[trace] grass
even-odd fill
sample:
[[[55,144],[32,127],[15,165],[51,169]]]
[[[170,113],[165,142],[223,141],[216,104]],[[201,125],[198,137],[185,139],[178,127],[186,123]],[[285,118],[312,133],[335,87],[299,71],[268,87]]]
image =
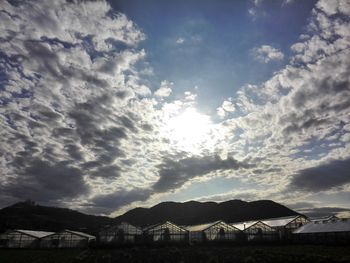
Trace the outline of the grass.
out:
[[[52,263],[75,262],[76,259],[82,251],[80,250],[71,250],[67,249],[63,250],[45,250],[23,249],[0,249],[0,263],[22,263],[26,262],[31,263],[44,263],[48,262]]]
[[[103,249],[77,250],[73,249],[51,250],[24,250],[16,249],[0,250],[0,263],[43,263],[47,262],[60,263],[76,263],[80,262],[93,263],[161,263],[184,263],[188,262],[209,263],[264,263],[285,262],[312,263],[325,262],[329,263],[334,262],[350,262],[350,246],[313,246],[289,245],[287,246],[206,246],[184,247],[164,247],[158,248],[144,247],[140,247],[116,249]]]

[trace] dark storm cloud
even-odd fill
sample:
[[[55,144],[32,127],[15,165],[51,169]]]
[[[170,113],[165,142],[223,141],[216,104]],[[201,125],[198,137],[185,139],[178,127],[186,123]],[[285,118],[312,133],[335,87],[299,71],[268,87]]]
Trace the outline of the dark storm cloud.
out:
[[[132,93],[131,95],[130,91],[124,90],[120,90],[122,91],[117,91],[115,94],[116,97],[122,100],[129,98],[127,97],[132,97]]]
[[[82,153],[78,146],[76,145],[72,142],[71,144],[67,144],[64,146],[66,151],[70,156],[73,159],[77,161],[79,161],[83,159]]]
[[[131,131],[136,132],[137,130],[134,123],[130,118],[126,116],[123,116],[119,118],[120,121],[123,126],[127,128]]]
[[[70,113],[70,117],[74,120],[76,125],[75,129],[78,135],[79,140],[82,144],[82,145],[90,147],[94,152],[96,156],[96,161],[102,165],[111,163],[118,157],[124,156],[124,152],[120,148],[120,139],[127,139],[127,134],[126,129],[132,127],[132,123],[126,116],[124,120],[129,120],[129,122],[125,121],[123,122],[127,123],[127,128],[116,126],[115,123],[111,121],[114,125],[104,129],[100,129],[100,120],[105,119],[114,115],[113,110],[109,107],[112,103],[111,99],[106,96],[102,96],[86,103],[77,104],[75,108]],[[69,130],[57,130],[57,133],[62,134],[69,133]]]
[[[283,127],[282,132],[284,136],[286,136],[308,130],[330,126],[334,126],[337,119],[335,114],[339,114],[350,109],[350,104],[349,100],[343,99],[350,96],[350,83],[347,77],[350,73],[350,66],[347,64],[343,66],[342,73],[337,76],[327,76],[323,78],[319,76],[320,80],[315,80],[307,85],[311,87],[305,87],[296,91],[291,98],[291,102],[296,109],[285,115],[281,116],[279,123]]]
[[[91,212],[100,213],[106,213],[108,214],[112,211],[136,201],[145,201],[151,196],[151,190],[147,189],[136,188],[132,190],[119,190],[112,194],[100,195],[96,197],[91,200],[90,207],[86,209]]]
[[[314,85],[315,89],[300,89],[293,95],[292,99],[293,103],[296,108],[304,107],[307,102],[311,100],[314,100],[318,98],[322,98],[326,95],[333,95],[331,94],[337,95],[342,92],[349,92],[350,84],[348,80],[346,75],[341,75],[336,77],[334,76],[327,76],[318,80],[313,80],[312,84]],[[346,71],[350,73],[350,68],[347,68]],[[334,65],[335,67],[338,65]]]
[[[42,42],[38,41],[26,40],[28,41],[24,41],[23,45],[27,52],[26,56],[26,60],[31,60],[31,59],[37,62],[38,70],[38,72],[44,72],[47,74],[49,74],[54,77],[60,79],[62,79],[62,74],[59,69],[60,68],[59,59],[59,58],[56,53],[51,51],[48,47],[48,46],[43,44]]]
[[[87,211],[98,213],[109,213],[121,207],[136,201],[145,201],[154,194],[158,193],[162,193],[179,188],[188,181],[198,176],[203,176],[211,172],[222,170],[237,170],[241,168],[249,168],[253,166],[230,158],[224,160],[217,156],[206,156],[204,157],[193,157],[182,159],[175,161],[168,159],[164,160],[162,164],[158,166],[159,170],[159,179],[153,186],[148,189],[137,188],[132,190],[120,190],[108,195],[100,195],[91,200],[90,208],[87,208]],[[112,176],[119,172],[116,167],[116,170],[107,168],[107,174],[110,172]],[[103,174],[103,167],[100,172]]]
[[[294,188],[307,191],[317,191],[328,190],[334,187],[341,186],[345,184],[350,183],[350,178],[349,174],[350,168],[350,158],[343,160],[334,160],[327,163],[315,167],[309,168],[302,170],[296,175],[292,178],[291,182],[291,186]]]
[[[16,6],[4,0],[0,6],[0,16],[4,30],[0,31],[0,66],[2,83],[0,103],[4,105],[0,113],[0,131],[2,139],[0,145],[0,190],[1,200],[16,200],[29,198],[36,201],[59,205],[62,200],[68,201],[88,193],[96,194],[93,188],[89,189],[88,184],[94,184],[98,180],[98,189],[105,189],[117,183],[123,170],[123,163],[117,159],[128,154],[121,148],[122,140],[127,140],[141,129],[139,124],[144,124],[137,109],[129,109],[128,101],[149,92],[148,87],[140,85],[135,64],[144,57],[145,52],[138,49],[137,44],[145,38],[144,34],[123,14],[115,13],[108,3],[103,1],[70,1],[60,0],[49,3],[43,0],[34,1],[16,1]],[[125,46],[122,50],[116,44]]]
[[[85,81],[88,85],[92,85],[99,88],[103,88],[108,86],[107,81],[99,78],[92,72],[86,72],[76,67],[67,67],[60,58],[54,50],[49,49],[47,44],[43,41],[38,41],[30,40],[24,42],[24,48],[26,48],[27,54],[26,58],[29,62],[35,60],[37,68],[36,69],[39,74],[43,73],[51,75],[56,81],[60,81],[62,83],[66,83],[70,82],[75,79],[80,79],[78,80]]]
[[[147,132],[153,131],[153,126],[149,124],[143,124],[142,126],[141,124],[141,128],[145,131],[149,131]]]
[[[119,166],[115,165],[109,165],[107,166],[99,166],[96,170],[91,173],[93,175],[91,176],[97,177],[110,178],[114,179],[120,176],[121,169]]]
[[[203,157],[191,157],[179,160],[180,161],[174,161],[170,159],[165,159],[162,164],[158,166],[159,170],[159,179],[153,187],[156,192],[164,192],[169,190],[173,190],[179,188],[188,181],[198,176],[202,176],[211,172],[222,170],[237,170],[241,168],[248,168],[251,166],[245,163],[240,162],[232,158],[228,158],[224,160],[217,156],[207,156]]]
[[[30,199],[45,202],[61,200],[65,198],[73,198],[88,193],[89,189],[84,180],[82,171],[66,162],[59,162],[51,163],[37,158],[17,157],[14,161],[14,167],[17,167],[16,171],[18,174],[15,178],[11,178],[1,189],[8,195],[21,199]]]
[[[311,128],[319,127],[328,124],[332,124],[331,119],[320,119],[316,116],[310,110],[305,112],[302,116],[296,116],[295,114],[287,115],[289,116],[284,116],[285,120],[281,121],[283,122],[287,121],[288,124],[284,127],[282,131],[283,135],[287,136],[292,134],[295,133],[300,133],[300,131],[307,130]]]
[[[57,128],[54,128],[52,132],[52,135],[56,137],[69,138],[73,138],[75,134],[75,129],[71,128],[61,127]]]

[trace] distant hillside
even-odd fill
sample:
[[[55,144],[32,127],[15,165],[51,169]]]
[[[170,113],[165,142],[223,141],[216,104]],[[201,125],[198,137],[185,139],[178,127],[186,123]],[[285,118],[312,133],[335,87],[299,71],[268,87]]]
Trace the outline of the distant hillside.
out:
[[[102,226],[125,221],[140,226],[144,226],[159,223],[168,220],[181,225],[187,225],[204,223],[219,220],[223,220],[227,222],[233,222],[258,219],[284,216],[297,215],[298,213],[272,201],[266,200],[250,202],[246,202],[239,200],[233,200],[221,203],[209,202],[204,203],[193,201],[183,203],[169,202],[164,202],[150,208],[137,208],[129,211],[115,219],[107,217],[88,215],[70,209],[37,205],[29,202],[21,202],[0,210],[0,232],[9,229],[24,229],[43,230],[58,231],[63,229],[80,230],[95,234],[100,230]]]
[[[168,220],[180,225],[190,225],[211,222],[218,220],[223,220],[227,222],[235,222],[252,220],[285,216],[298,215],[298,213],[280,204],[269,200],[265,200],[249,202],[238,200],[233,200],[220,203],[210,202],[201,202],[191,201],[183,203],[171,202],[164,202],[150,208],[138,208],[131,210],[116,218],[116,222],[120,222],[125,221],[135,225],[144,226],[154,224]]]
[[[6,229],[14,228],[21,229],[46,230],[57,231],[64,229],[79,230],[95,233],[104,225],[112,223],[113,219],[108,217],[96,216],[84,214],[76,211],[64,208],[52,207],[37,205],[27,202],[20,202],[0,210],[0,232],[2,232]]]

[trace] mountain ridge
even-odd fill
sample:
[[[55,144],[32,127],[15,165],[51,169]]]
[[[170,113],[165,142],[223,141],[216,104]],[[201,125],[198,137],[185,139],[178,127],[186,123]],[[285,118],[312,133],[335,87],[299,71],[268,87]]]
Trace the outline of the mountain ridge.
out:
[[[66,208],[46,206],[34,204],[33,202],[19,202],[10,206],[0,209],[0,233],[7,229],[28,229],[33,230],[56,231],[66,229],[86,231],[92,233],[97,233],[102,226],[113,223],[113,218],[102,216],[90,215]]]
[[[10,206],[0,209],[0,232],[9,229],[30,229],[35,230],[58,231],[64,229],[78,230],[96,234],[103,226],[115,224],[124,221],[142,227],[166,221],[171,221],[180,225],[192,225],[211,222],[221,220],[231,223],[241,221],[255,220],[269,218],[296,215],[300,214],[282,205],[270,200],[261,200],[249,202],[238,200],[230,200],[218,203],[214,202],[199,202],[194,200],[185,202],[165,202],[159,203],[149,208],[139,207],[132,209],[121,215],[114,218],[105,216],[100,216],[85,214],[71,209],[38,205],[28,202],[20,202]]]
[[[190,201],[182,203],[180,202],[163,202],[151,207],[140,210],[137,208],[131,210],[115,218],[115,222],[120,222],[125,221],[135,225],[145,226],[167,221],[171,221],[180,225],[192,225],[206,223],[221,220],[231,223],[242,221],[256,220],[270,218],[297,215],[299,215],[299,213],[273,201],[269,200],[261,200],[249,202],[238,200],[229,200],[220,203],[212,202],[204,202]]]

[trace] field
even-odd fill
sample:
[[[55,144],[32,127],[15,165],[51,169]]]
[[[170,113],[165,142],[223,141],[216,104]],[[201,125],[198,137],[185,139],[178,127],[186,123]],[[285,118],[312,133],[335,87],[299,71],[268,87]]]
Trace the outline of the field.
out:
[[[350,262],[350,246],[293,246],[290,245],[286,246],[207,246],[185,247],[171,247],[153,248],[141,247],[113,249],[101,249],[79,250],[72,249],[56,250],[21,250],[17,249],[9,250],[0,250],[0,263],[43,263],[47,262],[60,263],[76,263],[80,262],[103,263],[122,263],[127,262],[144,263],[158,263],[162,262],[175,263],[197,262],[200,263],[231,263],[276,262],[296,262],[300,263],[325,262]]]

